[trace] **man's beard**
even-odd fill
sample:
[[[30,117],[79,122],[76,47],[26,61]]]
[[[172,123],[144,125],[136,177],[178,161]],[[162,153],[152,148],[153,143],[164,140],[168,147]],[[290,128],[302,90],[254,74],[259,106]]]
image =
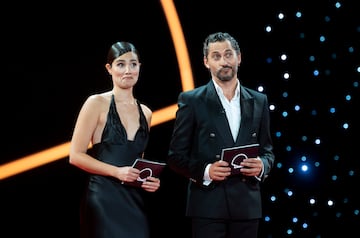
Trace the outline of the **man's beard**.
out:
[[[235,75],[235,69],[229,66],[228,67],[224,67],[217,71],[216,75],[219,80],[224,81],[229,81],[233,79]],[[223,73],[223,70],[228,70],[231,69],[231,73],[230,75],[227,73]]]

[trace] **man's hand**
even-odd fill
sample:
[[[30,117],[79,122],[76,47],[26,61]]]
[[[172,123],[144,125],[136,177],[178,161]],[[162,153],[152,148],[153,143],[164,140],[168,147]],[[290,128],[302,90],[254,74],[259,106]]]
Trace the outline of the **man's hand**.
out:
[[[243,160],[240,165],[243,166],[240,170],[243,175],[246,176],[258,176],[260,175],[263,168],[263,164],[261,159],[257,157],[258,158],[248,158]]]
[[[209,175],[212,180],[217,181],[221,181],[226,179],[231,173],[231,169],[228,162],[222,160],[218,160],[220,161],[217,161],[212,164],[211,165],[209,171]]]

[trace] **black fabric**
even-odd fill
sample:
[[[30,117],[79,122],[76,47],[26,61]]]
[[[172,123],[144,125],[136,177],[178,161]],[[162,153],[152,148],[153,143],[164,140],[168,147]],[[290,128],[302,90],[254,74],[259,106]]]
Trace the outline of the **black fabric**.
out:
[[[86,238],[120,238],[124,237],[141,238],[149,238],[149,229],[146,215],[143,190],[123,185],[120,181],[113,178],[97,175],[90,175],[85,195],[82,203],[81,216],[81,237]],[[105,128],[102,135],[102,141],[94,146],[87,152],[96,158],[107,163],[119,166],[132,165],[136,158],[140,157],[148,142],[149,130],[147,122],[139,103],[138,105],[140,116],[140,126],[133,141],[129,141],[125,129],[121,123],[120,118],[117,112],[114,97],[112,96],[110,107]]]

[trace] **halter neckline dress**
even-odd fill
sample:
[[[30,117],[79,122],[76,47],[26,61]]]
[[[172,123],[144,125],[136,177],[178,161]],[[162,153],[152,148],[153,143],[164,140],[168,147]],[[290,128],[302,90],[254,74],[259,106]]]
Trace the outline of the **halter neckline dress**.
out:
[[[85,238],[124,238],[128,237],[135,238],[147,238],[150,236],[148,222],[145,208],[144,193],[145,191],[140,188],[131,187],[112,177],[90,174],[86,189],[85,195],[82,201],[80,220],[81,220],[80,229],[81,237]],[[132,165],[136,158],[140,158],[147,145],[149,137],[149,131],[148,124],[139,102],[137,102],[140,118],[140,126],[135,136],[134,140],[128,140],[126,131],[120,120],[115,104],[114,95],[112,95],[110,106],[105,127],[102,134],[101,142],[95,144],[89,149],[88,153],[99,160],[118,166],[127,166]]]

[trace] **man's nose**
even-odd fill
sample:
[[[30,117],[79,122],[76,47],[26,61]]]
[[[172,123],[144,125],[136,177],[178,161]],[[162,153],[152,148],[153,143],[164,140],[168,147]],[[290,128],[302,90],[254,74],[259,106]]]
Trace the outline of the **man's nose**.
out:
[[[228,65],[228,60],[224,57],[226,56],[222,56],[221,59],[220,63],[223,65]]]

